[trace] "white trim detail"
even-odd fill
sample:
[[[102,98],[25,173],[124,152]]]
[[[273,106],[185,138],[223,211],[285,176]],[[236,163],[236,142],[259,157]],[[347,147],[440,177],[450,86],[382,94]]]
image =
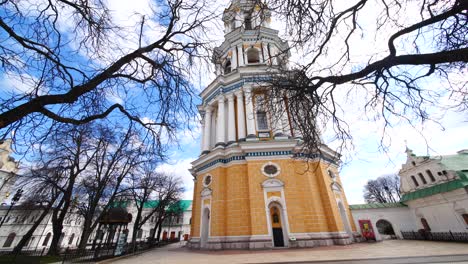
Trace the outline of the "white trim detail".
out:
[[[262,166],[261,170],[262,174],[266,176],[271,178],[275,177],[279,175],[281,171],[281,169],[279,165],[270,161],[269,161]],[[276,167],[277,171],[277,172],[273,174],[269,174],[265,172],[265,167],[268,166],[272,166]]]
[[[209,188],[204,188],[201,192],[201,197],[204,198],[210,198],[212,194],[212,190]]]
[[[204,176],[203,181],[203,186],[206,187],[210,186],[211,184],[213,179],[212,175],[208,174]],[[205,182],[207,177],[210,177],[210,181],[207,185]]]

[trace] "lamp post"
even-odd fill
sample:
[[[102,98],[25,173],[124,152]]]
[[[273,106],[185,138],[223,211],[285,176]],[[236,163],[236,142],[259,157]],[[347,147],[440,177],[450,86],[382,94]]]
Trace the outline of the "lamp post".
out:
[[[3,218],[1,224],[0,222],[0,227],[4,224],[5,220],[7,217],[12,208],[21,198],[23,191],[22,189],[18,189],[15,194],[13,198],[12,199],[10,206],[7,211],[5,216]]]

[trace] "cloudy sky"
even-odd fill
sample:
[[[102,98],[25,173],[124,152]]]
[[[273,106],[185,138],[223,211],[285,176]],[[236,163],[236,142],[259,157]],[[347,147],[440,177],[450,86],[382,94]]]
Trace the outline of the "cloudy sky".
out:
[[[417,154],[428,155],[452,154],[461,149],[468,148],[468,118],[467,113],[444,112],[433,112],[434,115],[440,118],[439,123],[429,122],[412,126],[403,122],[395,122],[395,126],[388,128],[383,136],[383,124],[363,115],[362,99],[358,94],[351,98],[347,98],[343,95],[341,99],[343,113],[352,133],[354,148],[343,153],[343,164],[341,168],[341,176],[348,199],[350,204],[363,203],[362,190],[365,183],[369,180],[385,174],[396,173],[406,158],[404,151],[406,145]],[[182,177],[186,188],[184,199],[193,199],[193,182],[192,177],[188,170],[191,166],[190,162],[197,158],[200,152],[200,129],[195,125],[193,130],[179,131],[178,136],[180,140],[179,146],[172,149],[168,163],[161,166],[159,170],[171,172]],[[115,22],[123,27],[134,28],[140,21],[142,14],[152,19],[158,11],[158,7],[153,0],[121,1],[107,0],[108,4]],[[352,54],[358,63],[365,60],[372,54],[385,54],[386,32],[382,31],[383,36],[374,35],[376,25],[372,10],[368,11],[366,16],[361,18],[361,26],[366,31],[359,38],[353,39]],[[125,40],[120,39],[116,42],[121,52],[125,52],[136,44],[135,32],[130,32]],[[15,87],[21,91],[27,89],[24,84],[15,79],[9,79],[4,76],[0,76],[0,84],[4,87]],[[222,27],[220,18],[219,23],[210,29],[211,40],[215,43],[221,44],[223,37]],[[214,75],[206,72],[194,78],[198,81],[197,85],[202,89],[214,79]],[[307,54],[302,50],[292,50],[291,62],[300,64],[307,60]],[[213,1],[212,12],[221,15],[223,8],[228,6],[229,0]],[[410,14],[420,11],[409,7],[405,12],[401,12],[402,20],[407,22],[417,17]],[[272,27],[280,31],[280,35],[287,39],[283,24],[273,18]],[[333,148],[337,143],[328,139],[333,138],[333,133],[325,131],[324,138]],[[149,30],[146,34],[149,42],[158,32]],[[437,87],[437,80],[429,80],[426,85]],[[335,54],[330,54],[324,60],[331,60]],[[382,149],[381,140],[384,135],[384,144],[386,148]],[[66,20],[62,23],[65,27],[69,26]],[[114,101],[123,100],[116,95]]]

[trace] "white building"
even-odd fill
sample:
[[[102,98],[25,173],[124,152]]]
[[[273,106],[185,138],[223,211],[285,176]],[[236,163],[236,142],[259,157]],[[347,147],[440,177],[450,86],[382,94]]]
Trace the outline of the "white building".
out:
[[[378,241],[386,237],[378,233],[376,227],[387,221],[393,228],[396,237],[403,238],[403,232],[410,232],[414,234],[424,232],[452,234],[457,233],[466,233],[468,229],[468,150],[462,150],[453,155],[435,156],[416,156],[411,150],[407,149],[407,160],[399,172],[402,197],[400,203],[384,204],[350,205],[357,226],[363,230],[363,223],[370,223]]]
[[[163,221],[161,233],[159,239],[162,240],[171,240],[178,239],[187,241],[190,235],[190,227],[192,212],[192,200],[181,200],[178,204],[183,212],[167,218]],[[151,235],[153,231],[157,220],[157,216],[153,215],[143,226],[137,234],[137,241],[146,241]],[[144,204],[142,218],[146,217],[153,209],[157,205],[157,201],[149,201]],[[133,220],[135,219],[137,212],[137,208],[132,204],[130,204],[126,207],[128,212],[132,215]],[[131,236],[133,229],[133,221],[128,225],[129,235],[128,241],[131,241]]]
[[[12,151],[11,146],[11,140],[9,139],[0,142],[0,203],[7,199],[12,195],[12,189],[15,183],[16,179],[16,174],[18,170],[19,162],[16,162],[12,156],[11,158]]]
[[[6,215],[10,205],[4,205],[0,207],[0,222],[4,220],[3,224],[0,229],[0,251],[11,251],[18,243],[21,240],[22,236],[26,234],[34,223],[39,217],[42,212],[42,210],[38,208],[26,208],[20,205],[18,206],[13,206],[11,211]],[[24,249],[25,250],[41,250],[49,247],[51,242],[53,233],[52,228],[51,213],[49,213],[38,226]],[[60,245],[63,248],[73,248],[78,245],[81,234],[82,219],[76,215],[68,215],[65,219]]]

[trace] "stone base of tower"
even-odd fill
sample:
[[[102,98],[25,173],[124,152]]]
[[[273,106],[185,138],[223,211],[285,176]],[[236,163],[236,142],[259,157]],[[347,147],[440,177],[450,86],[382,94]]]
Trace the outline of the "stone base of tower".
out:
[[[274,248],[273,242],[271,237],[266,235],[267,236],[247,236],[221,237],[209,238],[206,243],[205,247],[201,248],[200,238],[196,237],[192,237],[187,243],[187,247],[193,249],[219,250],[234,249],[269,249]],[[321,232],[319,233],[292,234],[290,235],[296,239],[289,241],[285,248],[307,248],[323,246],[342,245],[348,245],[357,242],[363,242],[359,234],[355,232],[353,239],[345,232]]]

